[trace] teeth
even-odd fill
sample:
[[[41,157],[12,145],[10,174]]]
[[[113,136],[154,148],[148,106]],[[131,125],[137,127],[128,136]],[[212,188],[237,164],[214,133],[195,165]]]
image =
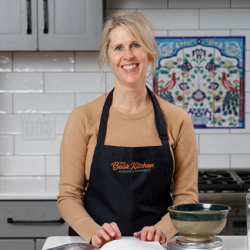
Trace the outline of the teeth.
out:
[[[136,67],[138,65],[135,64],[133,65],[123,66],[124,69],[129,70],[130,70]]]

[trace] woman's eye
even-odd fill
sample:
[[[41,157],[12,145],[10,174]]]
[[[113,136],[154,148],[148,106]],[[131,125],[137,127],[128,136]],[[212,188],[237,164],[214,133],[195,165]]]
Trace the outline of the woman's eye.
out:
[[[139,48],[141,46],[137,43],[134,43],[132,46],[135,48]]]
[[[117,46],[115,49],[115,50],[120,51],[122,48],[122,46]]]

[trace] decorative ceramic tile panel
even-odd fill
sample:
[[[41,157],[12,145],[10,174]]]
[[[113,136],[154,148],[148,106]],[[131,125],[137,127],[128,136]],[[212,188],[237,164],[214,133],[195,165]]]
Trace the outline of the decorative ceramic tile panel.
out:
[[[245,54],[245,37],[156,37],[156,41],[159,49],[159,57],[157,61],[156,72],[154,79],[154,90],[156,94],[162,98],[187,111],[191,117],[195,128],[244,128],[244,102]]]

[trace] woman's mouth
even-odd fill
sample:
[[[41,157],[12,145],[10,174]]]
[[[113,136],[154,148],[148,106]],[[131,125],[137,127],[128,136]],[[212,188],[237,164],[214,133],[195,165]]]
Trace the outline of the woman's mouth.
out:
[[[126,70],[131,70],[137,67],[139,64],[133,64],[129,65],[125,65],[121,67]]]

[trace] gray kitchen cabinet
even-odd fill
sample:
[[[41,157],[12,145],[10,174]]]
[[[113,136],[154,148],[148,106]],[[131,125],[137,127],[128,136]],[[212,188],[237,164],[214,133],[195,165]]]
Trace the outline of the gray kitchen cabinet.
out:
[[[103,21],[103,0],[10,0],[0,0],[0,51],[20,51],[24,50],[57,51],[98,50],[99,50],[99,45]]]
[[[35,250],[35,245],[34,240],[28,239],[22,240],[24,239],[11,240],[7,239],[9,240],[0,240],[0,249],[3,250]]]
[[[44,239],[37,239],[35,243],[36,248],[34,249],[37,250],[41,250],[43,247],[46,240]]]
[[[37,18],[36,14],[37,6],[37,0],[0,0],[0,50],[4,51],[15,50],[37,50]]]
[[[0,249],[13,249],[38,250],[42,249],[43,244],[46,238],[50,236],[68,236],[68,224],[62,219],[55,200],[0,200]],[[17,243],[17,248],[11,247]],[[23,248],[19,248],[18,241]],[[20,241],[20,239],[26,240],[28,241]],[[3,246],[8,246],[7,248],[1,247]]]
[[[38,36],[39,42],[38,49],[41,50],[99,50],[99,43],[102,30],[103,16],[103,4],[102,0],[53,0],[47,1],[44,7],[44,0],[38,0]]]

